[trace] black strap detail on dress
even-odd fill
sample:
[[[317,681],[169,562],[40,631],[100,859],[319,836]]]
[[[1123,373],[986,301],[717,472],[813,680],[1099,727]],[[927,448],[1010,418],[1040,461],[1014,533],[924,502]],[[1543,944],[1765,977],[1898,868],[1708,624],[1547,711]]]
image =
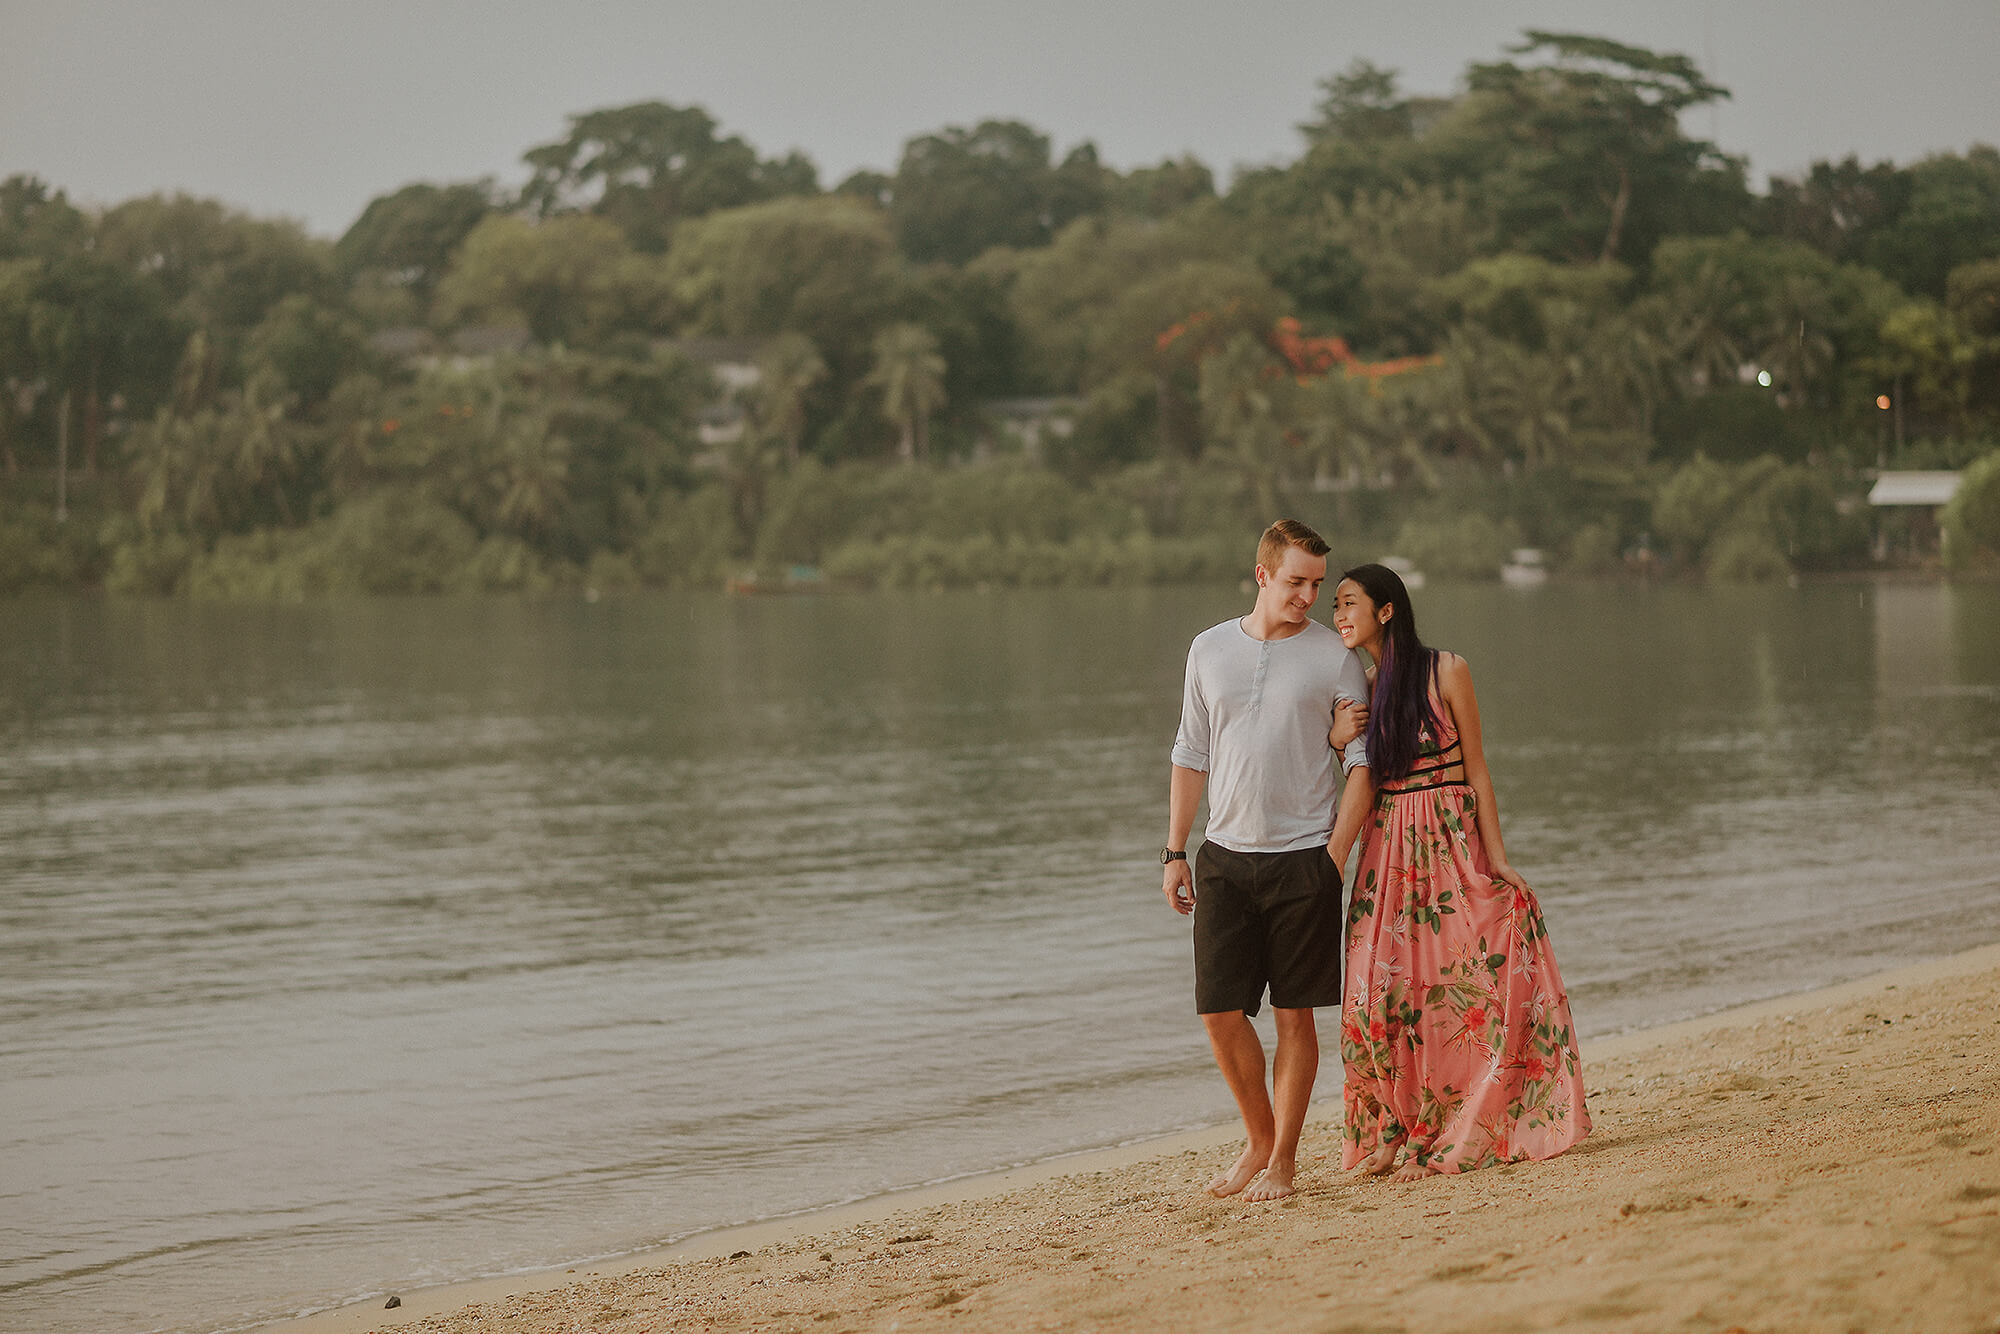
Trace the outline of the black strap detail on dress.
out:
[[[1412,792],[1430,791],[1445,787],[1465,785],[1463,778],[1411,786],[1400,785],[1426,776],[1441,773],[1462,765],[1462,760],[1443,758],[1459,748],[1459,741],[1455,738],[1451,743],[1432,753],[1421,757],[1426,760],[1436,760],[1441,762],[1413,768],[1401,780],[1393,780],[1398,786],[1381,786],[1378,790],[1382,795],[1391,796]]]
[[[1419,757],[1426,761],[1436,760],[1441,762],[1420,767],[1413,766],[1405,777],[1413,777],[1454,767],[1462,764],[1461,760],[1443,758],[1459,747],[1459,743],[1455,738],[1453,742],[1437,751]]]
[[[1469,785],[1464,779],[1456,779],[1410,787],[1383,787],[1378,790],[1378,797],[1383,798],[1395,797],[1411,793],[1426,792],[1451,787],[1465,787]]]

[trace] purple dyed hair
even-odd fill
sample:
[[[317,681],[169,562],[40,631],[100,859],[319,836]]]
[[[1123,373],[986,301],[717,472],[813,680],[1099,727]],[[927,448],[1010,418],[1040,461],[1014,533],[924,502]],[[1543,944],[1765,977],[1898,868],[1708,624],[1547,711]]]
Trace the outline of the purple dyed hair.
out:
[[[1429,696],[1437,667],[1437,650],[1425,646],[1418,637],[1407,589],[1398,573],[1381,564],[1369,563],[1346,570],[1340,578],[1355,581],[1376,607],[1391,606],[1393,615],[1384,628],[1383,644],[1372,694],[1365,743],[1372,775],[1377,782],[1405,779],[1418,757],[1420,732],[1427,726],[1437,729],[1437,720]]]

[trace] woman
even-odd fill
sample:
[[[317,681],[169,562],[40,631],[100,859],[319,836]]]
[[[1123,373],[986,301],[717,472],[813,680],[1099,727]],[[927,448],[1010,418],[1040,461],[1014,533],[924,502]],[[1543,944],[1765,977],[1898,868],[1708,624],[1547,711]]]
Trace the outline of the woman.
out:
[[[1507,858],[1481,741],[1480,719],[1466,660],[1420,643],[1403,580],[1384,565],[1366,564],[1344,572],[1335,594],[1334,626],[1350,649],[1364,650],[1376,664],[1365,743],[1378,793],[1374,814],[1364,827],[1349,914],[1342,1044],[1345,1079],[1344,1167],[1386,1174],[1407,1148],[1397,1181],[1563,1152],[1590,1129],[1569,1007],[1535,896]]]

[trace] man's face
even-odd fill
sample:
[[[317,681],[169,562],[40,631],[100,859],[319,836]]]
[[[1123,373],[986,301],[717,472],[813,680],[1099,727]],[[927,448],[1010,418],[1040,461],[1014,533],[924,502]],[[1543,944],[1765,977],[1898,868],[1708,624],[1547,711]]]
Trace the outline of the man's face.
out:
[[[1259,604],[1271,615],[1288,624],[1302,624],[1308,617],[1326,575],[1326,560],[1324,556],[1314,556],[1295,546],[1287,547],[1275,572],[1260,564],[1257,568],[1260,585]]]

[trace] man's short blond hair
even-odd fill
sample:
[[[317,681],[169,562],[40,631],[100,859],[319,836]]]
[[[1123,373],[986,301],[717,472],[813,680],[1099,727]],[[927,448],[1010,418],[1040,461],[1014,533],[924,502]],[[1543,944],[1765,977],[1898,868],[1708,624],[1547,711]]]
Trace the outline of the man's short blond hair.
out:
[[[1329,552],[1329,545],[1314,529],[1296,519],[1279,519],[1265,530],[1258,545],[1257,562],[1268,572],[1275,573],[1281,563],[1288,548],[1296,547],[1315,557],[1323,557]]]

